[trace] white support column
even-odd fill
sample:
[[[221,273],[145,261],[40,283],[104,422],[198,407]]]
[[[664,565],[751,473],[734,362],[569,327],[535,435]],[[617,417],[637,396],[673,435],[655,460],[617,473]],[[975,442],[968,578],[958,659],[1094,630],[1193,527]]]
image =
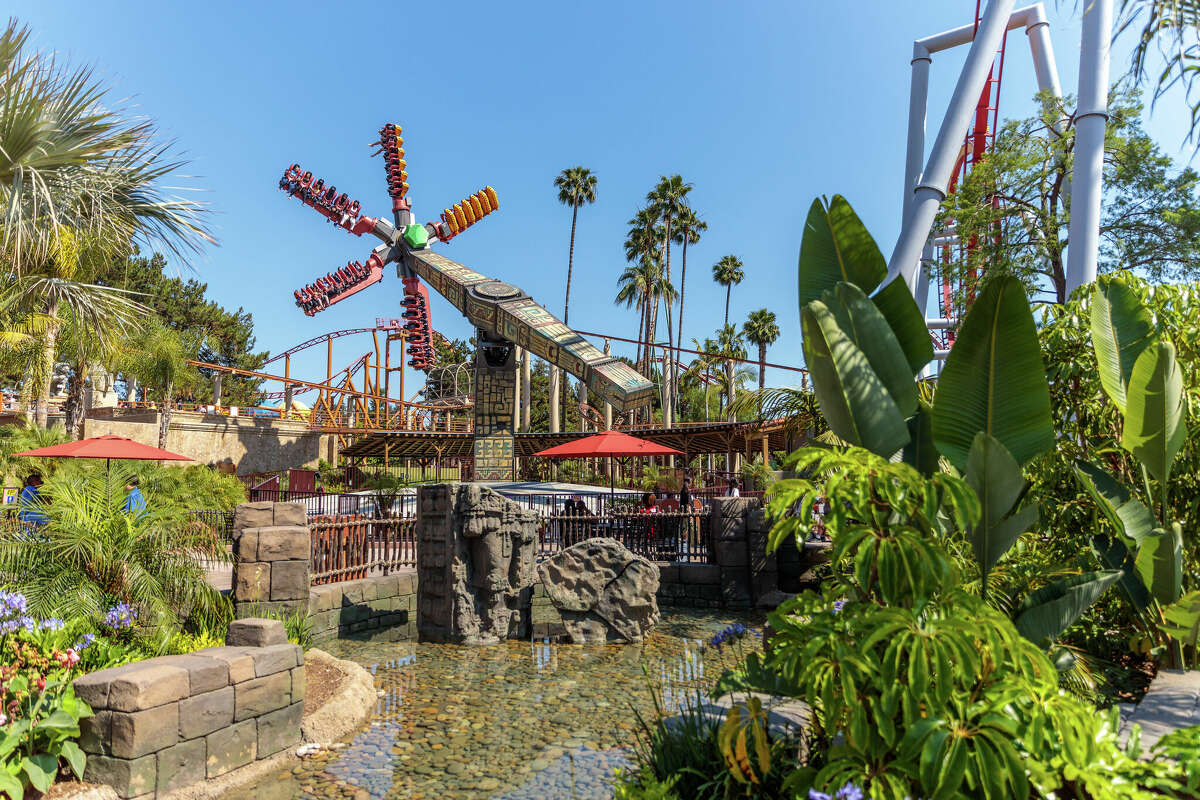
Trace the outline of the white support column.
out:
[[[522,349],[520,366],[521,384],[520,400],[521,404],[520,419],[520,431],[529,432],[531,427],[531,357],[528,350]]]
[[[906,218],[913,198],[913,192],[920,179],[924,158],[925,134],[929,76],[931,56],[928,50],[919,42],[915,42],[912,62],[906,162],[902,218]]]
[[[549,409],[549,427],[552,434],[560,431],[560,400],[561,392],[560,385],[561,373],[557,366],[548,363],[549,373],[549,395],[548,399]]]
[[[1095,281],[1097,271],[1103,178],[1104,140],[1108,116],[1107,105],[1112,17],[1112,0],[1091,0],[1085,9],[1081,39],[1078,100],[1074,163],[1071,185],[1071,216],[1069,230],[1067,292]]]
[[[883,285],[900,276],[915,292],[920,255],[941,202],[944,198],[963,138],[967,131],[977,101],[983,89],[998,48],[1009,24],[1014,0],[991,0],[982,17],[932,150],[914,194],[899,237],[888,264],[888,273]]]
[[[1026,31],[1030,44],[1032,57],[1039,91],[1049,91],[1056,97],[1062,96],[1057,67],[1050,35],[1050,27],[1041,4],[1035,6],[1027,23]]]

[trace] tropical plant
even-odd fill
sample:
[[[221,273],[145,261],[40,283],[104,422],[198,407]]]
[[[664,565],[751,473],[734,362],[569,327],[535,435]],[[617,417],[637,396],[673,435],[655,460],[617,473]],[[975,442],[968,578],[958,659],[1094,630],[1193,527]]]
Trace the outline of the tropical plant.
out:
[[[0,573],[28,598],[30,614],[45,616],[98,618],[119,602],[136,610],[142,629],[149,636],[166,638],[190,619],[209,621],[228,618],[229,601],[207,582],[204,565],[229,561],[227,549],[210,529],[189,522],[187,510],[151,494],[144,512],[132,515],[125,510],[125,487],[133,473],[118,463],[106,471],[87,474],[54,474],[41,489],[51,500],[45,511],[50,521],[33,536],[21,530],[0,535]]]
[[[54,241],[49,256],[37,263],[28,265],[24,274],[14,280],[8,301],[34,319],[44,321],[41,338],[41,350],[27,366],[25,379],[31,386],[30,394],[36,403],[36,424],[46,428],[53,371],[60,352],[60,335],[65,324],[70,324],[74,334],[65,342],[70,360],[89,362],[113,351],[118,341],[136,329],[140,317],[148,311],[124,292],[90,283],[88,260],[92,249],[103,249],[90,235],[62,231]]]
[[[723,373],[723,385],[725,396],[725,409],[727,414],[734,402],[739,384],[743,382],[749,368],[744,365],[738,365],[735,359],[745,359],[747,355],[743,336],[734,325],[726,324],[717,334],[718,352],[722,359]],[[753,379],[753,372],[748,372],[749,379]]]
[[[665,255],[662,248],[663,230],[656,211],[652,208],[641,208],[628,222],[629,228],[624,245],[626,261],[634,265],[634,275],[628,268],[618,281],[621,291],[616,300],[628,307],[641,297],[638,305],[642,312],[639,342],[645,342],[644,346],[639,347],[636,360],[640,371],[646,374],[650,361],[650,346],[654,340],[657,315],[657,288],[662,281],[662,266]],[[631,279],[635,281],[632,296],[626,289]]]
[[[58,459],[33,459],[25,457],[13,458],[14,453],[62,444],[72,440],[63,425],[59,424],[46,428],[16,425],[0,426],[0,477],[10,477],[20,484],[29,474],[37,473],[44,476],[53,473],[62,460]]]
[[[1182,86],[1182,97],[1190,112],[1190,124],[1187,141],[1196,141],[1197,128],[1200,124],[1200,103],[1195,98],[1197,72],[1200,67],[1200,51],[1195,43],[1200,28],[1200,5],[1193,0],[1121,0],[1117,29],[1117,35],[1140,24],[1142,28],[1137,33],[1137,42],[1131,54],[1131,72],[1138,82],[1146,80],[1148,60],[1155,56],[1165,63],[1155,79],[1155,102],[1174,86]],[[1158,51],[1152,56],[1152,48]]]
[[[767,348],[777,340],[780,334],[780,330],[774,313],[764,308],[750,313],[748,319],[743,325],[743,334],[746,340],[758,348],[759,364],[758,389],[765,389],[765,362]]]
[[[670,176],[661,176],[659,182],[646,196],[647,203],[661,218],[663,225],[663,248],[665,268],[665,280],[668,285],[672,285],[671,257],[671,244],[674,239],[673,226],[681,216],[687,213],[686,197],[693,187],[690,183],[684,182],[681,176],[677,174]],[[667,347],[664,352],[667,358],[664,362],[664,372],[665,398],[664,407],[665,421],[669,424],[673,415],[676,390],[675,385],[677,372],[673,350],[674,336],[674,325],[672,313],[673,296],[666,296]]]
[[[1097,536],[1092,544],[1099,559],[1120,574],[1120,584],[1146,629],[1159,634],[1158,646],[1166,644],[1159,629],[1166,607],[1180,599],[1183,592],[1184,556],[1183,523],[1188,520],[1173,519],[1170,499],[1172,467],[1187,438],[1187,411],[1183,376],[1173,343],[1156,329],[1149,309],[1122,276],[1100,276],[1092,291],[1090,326],[1100,385],[1123,419],[1120,446],[1138,461],[1144,500],[1093,462],[1080,461],[1076,466],[1076,475],[1117,537]],[[1171,611],[1177,622],[1180,613],[1195,606],[1190,601]],[[1176,650],[1172,659],[1181,666],[1182,652]]]
[[[745,666],[718,682],[714,692],[754,689],[798,696],[811,707],[814,746],[786,779],[787,797],[857,787],[863,796],[887,800],[920,797],[946,798],[1125,797],[1118,785],[1175,797],[1189,796],[1184,770],[1168,762],[1143,765],[1117,744],[1117,713],[1097,714],[1093,706],[1060,691],[1056,666],[1003,615],[961,587],[961,573],[942,543],[981,520],[983,505],[965,480],[944,472],[925,477],[909,465],[853,449],[798,451],[788,461],[797,471],[820,479],[788,479],[775,483],[769,509],[776,522],[769,534],[772,548],[793,537],[803,541],[815,520],[811,511],[816,498],[827,497],[833,575],[820,594],[809,591],[782,605],[769,619],[773,634],[771,648],[762,656],[748,656]]]
[[[1023,533],[1035,526],[1039,512],[1021,468],[1055,446],[1048,385],[1035,323],[1021,283],[1011,275],[999,275],[984,285],[963,321],[939,379],[932,407],[922,398],[915,378],[933,356],[922,314],[902,281],[881,287],[887,268],[881,252],[846,200],[837,195],[829,202],[813,201],[802,241],[798,275],[804,353],[822,413],[836,437],[888,459],[896,455],[926,476],[939,472],[943,458],[967,481],[979,498],[982,513],[965,527],[979,575],[981,596],[988,599],[989,573]],[[1017,629],[1038,644],[1057,639],[1120,574],[1113,569],[1060,579],[1027,596],[1017,610]]]
[[[6,101],[0,108],[0,206],[4,211],[0,247],[7,262],[19,275],[50,260],[64,234],[83,235],[104,246],[126,247],[134,240],[165,247],[180,256],[195,252],[210,237],[200,217],[204,210],[200,203],[162,195],[158,181],[183,165],[165,160],[169,149],[157,142],[155,127],[143,117],[124,114],[89,68],[71,67],[55,53],[30,52],[29,30],[11,19],[0,38],[0,68]]]
[[[681,269],[679,291],[679,302],[678,323],[676,327],[676,349],[682,349],[687,255],[688,244],[698,244],[702,234],[707,230],[707,224],[689,207],[685,207],[678,217],[671,241],[682,246],[681,261]]]
[[[122,371],[135,376],[145,385],[156,390],[160,404],[158,447],[165,448],[174,403],[178,394],[192,387],[199,377],[196,369],[187,363],[189,359],[194,360],[201,344],[202,334],[195,332],[179,332],[153,321],[124,352],[120,361]]]
[[[744,278],[743,264],[736,255],[725,255],[712,268],[713,279],[718,284],[726,288],[727,295],[725,303],[724,322],[725,327],[729,324],[729,310],[732,286],[739,284]]]
[[[578,211],[581,206],[595,202],[596,194],[597,178],[590,170],[581,166],[576,166],[563,170],[554,180],[554,185],[558,192],[558,202],[572,208],[572,215],[563,321],[567,323],[569,314],[569,303],[573,263],[574,245]]]

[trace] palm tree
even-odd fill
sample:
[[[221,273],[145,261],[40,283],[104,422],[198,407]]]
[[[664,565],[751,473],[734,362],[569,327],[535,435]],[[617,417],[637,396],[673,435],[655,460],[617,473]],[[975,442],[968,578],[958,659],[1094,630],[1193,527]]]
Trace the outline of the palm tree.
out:
[[[692,184],[684,182],[681,176],[677,174],[672,176],[661,176],[658,184],[648,193],[646,198],[651,208],[656,211],[663,223],[663,249],[665,256],[665,276],[667,284],[671,282],[670,245],[673,237],[672,228],[673,223],[687,208],[685,201],[687,195],[693,188]],[[669,362],[673,363],[671,350],[674,339],[671,301],[669,299],[666,306],[666,317],[668,333],[668,342],[667,353]],[[664,372],[664,379],[668,389],[668,395],[673,394],[674,366]],[[673,401],[664,407],[664,411],[673,406]]]
[[[652,262],[643,258],[631,266],[627,267],[618,278],[618,291],[614,303],[629,308],[636,307],[639,312],[638,340],[634,364],[639,371],[642,367],[642,346],[647,320],[647,299],[654,281],[653,272],[655,268]]]
[[[727,294],[725,306],[724,325],[728,327],[729,308],[732,285],[740,284],[744,277],[743,264],[735,255],[727,255],[712,267],[713,280],[727,289]]]
[[[725,409],[728,421],[735,421],[735,417],[728,412],[734,401],[737,383],[735,379],[735,359],[745,359],[747,355],[742,335],[734,325],[725,324],[717,333],[718,352],[723,360],[726,394],[727,399]],[[737,367],[736,369],[744,371],[746,367]]]
[[[87,234],[92,241],[121,249],[134,241],[163,246],[181,257],[198,250],[202,241],[213,241],[199,216],[205,209],[196,202],[163,195],[158,181],[183,164],[166,160],[168,147],[158,142],[154,125],[143,118],[124,115],[88,68],[70,68],[54,55],[28,51],[29,30],[11,21],[0,38],[0,82],[4,87],[4,102],[0,104],[0,212],[0,248],[8,268],[19,275],[54,258],[62,233]]]
[[[767,347],[775,342],[781,333],[776,321],[776,315],[764,308],[750,313],[748,319],[743,326],[743,333],[747,341],[757,346],[759,354],[759,387],[761,391],[765,386],[765,361]]]
[[[16,589],[27,596],[30,613],[38,617],[97,618],[116,602],[130,603],[137,611],[144,630],[162,635],[174,632],[187,617],[213,622],[229,616],[228,601],[207,583],[203,562],[228,562],[228,551],[210,528],[190,522],[187,509],[158,495],[142,514],[126,512],[124,487],[133,473],[118,462],[111,467],[64,471],[51,476],[43,490],[54,499],[45,509],[50,520],[37,537],[7,537],[0,541],[0,573],[12,578]]]
[[[79,329],[73,340],[90,351],[110,351],[117,341],[132,332],[149,310],[131,299],[131,295],[117,289],[89,283],[88,266],[89,256],[96,256],[85,241],[92,236],[77,236],[69,230],[63,230],[51,245],[52,256],[15,279],[9,299],[13,306],[38,315],[45,323],[41,341],[41,352],[29,362],[26,378],[31,387],[31,397],[36,399],[36,425],[47,426],[52,373],[59,351],[59,339],[63,324],[68,321]]]
[[[570,294],[573,266],[573,254],[578,210],[582,205],[594,203],[596,196],[597,177],[581,165],[563,170],[554,180],[554,185],[558,190],[558,198],[559,202],[572,208],[572,216],[563,322],[568,323]]]
[[[624,246],[627,261],[638,264],[640,268],[647,271],[649,278],[646,283],[647,305],[643,308],[646,321],[643,332],[647,343],[643,353],[645,364],[649,363],[651,346],[654,340],[657,315],[657,298],[654,293],[659,281],[663,252],[661,244],[664,229],[658,223],[657,213],[651,208],[644,208],[637,211],[634,218],[628,221],[629,229]],[[646,372],[639,360],[639,369]]]
[[[148,387],[157,389],[161,403],[158,447],[165,448],[171,418],[172,406],[178,393],[190,389],[198,381],[198,372],[186,362],[196,357],[201,343],[195,335],[179,332],[156,321],[149,326],[123,356],[122,370],[135,376]]]
[[[676,243],[682,245],[681,276],[679,291],[679,303],[678,321],[676,332],[676,348],[681,350],[683,335],[683,322],[686,282],[686,260],[688,244],[697,244],[702,234],[707,228],[707,224],[698,217],[691,207],[686,207],[678,217],[672,239]]]

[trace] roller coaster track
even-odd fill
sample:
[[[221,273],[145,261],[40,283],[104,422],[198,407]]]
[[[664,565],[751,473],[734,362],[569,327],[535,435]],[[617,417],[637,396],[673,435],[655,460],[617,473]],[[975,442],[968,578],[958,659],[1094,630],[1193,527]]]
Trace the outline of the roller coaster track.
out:
[[[382,329],[377,326],[334,331],[311,339],[298,344],[287,350],[273,356],[264,362],[263,366],[267,365],[295,354],[316,345],[345,336],[371,332]]]

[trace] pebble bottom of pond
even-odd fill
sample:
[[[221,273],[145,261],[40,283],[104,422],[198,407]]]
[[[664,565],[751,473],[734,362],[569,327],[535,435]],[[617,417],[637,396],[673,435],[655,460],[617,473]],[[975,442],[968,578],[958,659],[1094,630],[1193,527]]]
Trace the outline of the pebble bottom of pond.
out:
[[[337,657],[355,661],[372,673],[379,696],[371,722],[332,747],[305,758],[294,768],[227,795],[226,800],[302,798],[326,800],[472,800],[483,797],[498,800],[608,800],[614,769],[631,766],[630,754],[640,731],[634,708],[651,721],[656,710],[652,690],[669,710],[706,689],[745,653],[761,647],[761,618],[733,617],[727,612],[669,609],[644,643],[628,645],[571,645],[524,641],[480,647],[409,642],[391,643],[344,640],[322,646]],[[751,629],[739,643],[716,649],[709,644],[714,635],[735,621]]]

